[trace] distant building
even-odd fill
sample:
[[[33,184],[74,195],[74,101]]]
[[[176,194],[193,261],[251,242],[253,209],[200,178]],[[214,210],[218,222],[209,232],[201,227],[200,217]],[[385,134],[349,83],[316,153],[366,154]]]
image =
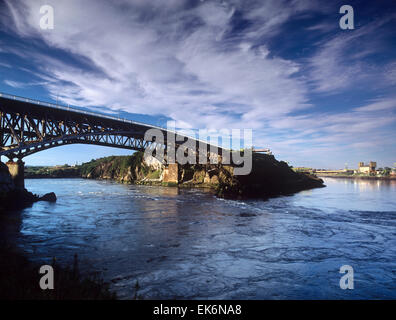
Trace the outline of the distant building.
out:
[[[377,163],[375,162],[370,161],[368,165],[365,165],[364,162],[359,162],[358,169],[358,173],[363,173],[367,174],[376,173],[376,169]]]

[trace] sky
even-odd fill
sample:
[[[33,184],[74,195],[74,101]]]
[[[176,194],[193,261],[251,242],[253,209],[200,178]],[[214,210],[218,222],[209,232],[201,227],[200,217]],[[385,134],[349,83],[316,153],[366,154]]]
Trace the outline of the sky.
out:
[[[253,146],[257,148],[270,148],[277,159],[287,161],[292,165],[322,168],[356,168],[359,161],[377,161],[378,165],[393,167],[396,161],[396,4],[394,0],[359,1],[209,0],[79,0],[0,0],[0,92],[86,108],[91,111],[109,114],[162,126],[169,120],[175,120],[178,128],[199,129],[253,129]],[[132,154],[129,150],[83,145],[69,145],[37,153],[24,159],[27,165],[74,164],[109,155]],[[340,7],[346,4],[353,7],[354,29],[343,30],[340,26]],[[51,5],[54,10],[54,28],[43,30],[40,25],[42,5]]]

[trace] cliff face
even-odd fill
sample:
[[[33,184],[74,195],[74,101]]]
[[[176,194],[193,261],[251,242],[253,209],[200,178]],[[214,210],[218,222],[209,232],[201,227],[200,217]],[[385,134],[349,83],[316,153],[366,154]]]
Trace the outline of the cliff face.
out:
[[[83,178],[94,179],[107,179],[114,180],[125,183],[136,183],[150,175],[156,169],[152,168],[143,161],[143,153],[137,152],[130,156],[121,156],[117,157],[115,156],[98,159],[81,165],[80,171]]]
[[[295,172],[284,162],[277,161],[273,156],[261,154],[253,154],[253,169],[249,175],[241,176],[234,176],[234,167],[223,165],[189,165],[179,166],[177,174],[179,186],[192,187],[206,187],[214,189],[218,196],[229,198],[265,198],[274,196],[291,194],[303,190],[320,187],[324,187],[322,180],[317,177]],[[173,183],[167,183],[168,170],[154,158],[144,162],[143,153],[137,152],[131,156],[121,157],[111,157],[94,160],[81,166],[82,177],[94,179],[110,179],[125,183],[165,185],[177,185]]]

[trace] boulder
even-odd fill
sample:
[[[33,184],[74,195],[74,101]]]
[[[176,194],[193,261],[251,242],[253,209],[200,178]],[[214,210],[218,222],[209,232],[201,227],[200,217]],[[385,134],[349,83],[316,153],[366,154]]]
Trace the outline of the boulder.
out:
[[[56,202],[57,198],[54,192],[50,192],[52,193],[48,193],[43,196],[39,198],[39,201],[45,201],[52,202]]]

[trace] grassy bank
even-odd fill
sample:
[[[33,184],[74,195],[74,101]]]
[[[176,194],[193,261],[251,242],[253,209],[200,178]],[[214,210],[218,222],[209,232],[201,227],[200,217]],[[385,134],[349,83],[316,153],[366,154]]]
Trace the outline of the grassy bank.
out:
[[[38,178],[62,178],[81,177],[81,168],[78,166],[73,167],[66,165],[61,166],[57,166],[53,167],[45,166],[29,166],[25,167],[25,178],[31,179]]]

